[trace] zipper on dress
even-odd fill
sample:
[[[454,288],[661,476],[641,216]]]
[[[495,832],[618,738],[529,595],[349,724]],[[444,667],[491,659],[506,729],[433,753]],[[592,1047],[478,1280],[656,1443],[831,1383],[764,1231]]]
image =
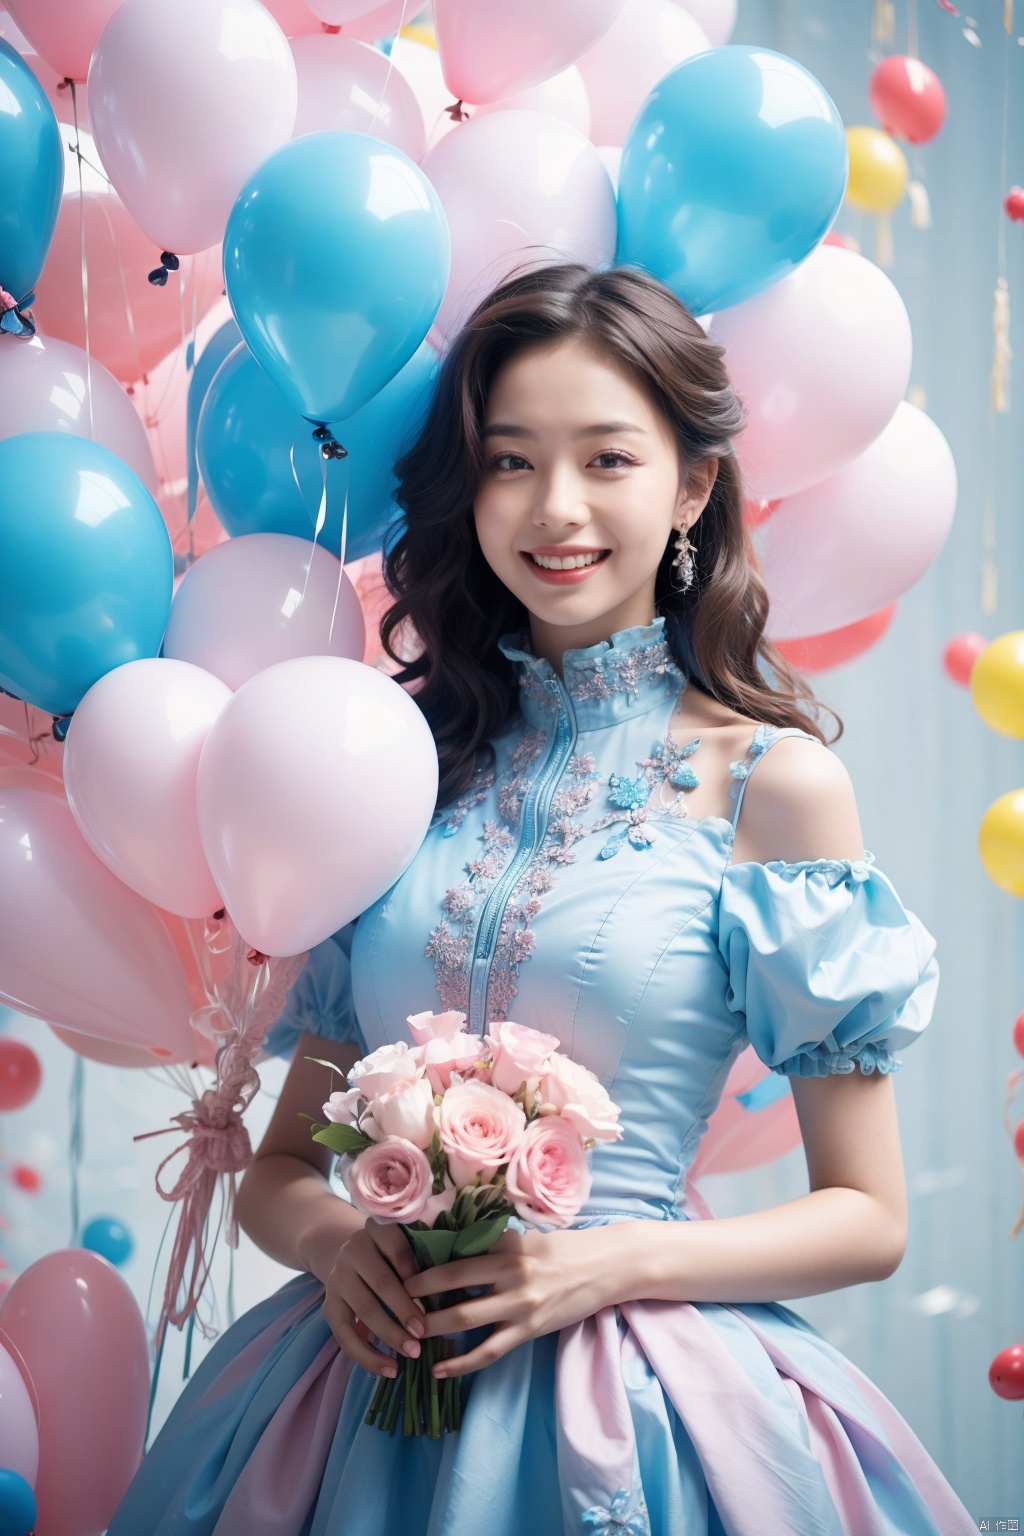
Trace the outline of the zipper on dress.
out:
[[[532,829],[529,837],[522,836],[512,860],[485,900],[476,934],[471,972],[468,1030],[474,1033],[476,1017],[481,1016],[480,1035],[485,1032],[487,1022],[483,1018],[494,945],[499,922],[512,889],[546,833],[548,813],[556,782],[570,756],[578,736],[577,722],[567,693],[558,677],[544,679],[544,686],[558,701],[559,713],[555,737],[547,762],[524,797],[522,825],[524,835],[532,817]]]

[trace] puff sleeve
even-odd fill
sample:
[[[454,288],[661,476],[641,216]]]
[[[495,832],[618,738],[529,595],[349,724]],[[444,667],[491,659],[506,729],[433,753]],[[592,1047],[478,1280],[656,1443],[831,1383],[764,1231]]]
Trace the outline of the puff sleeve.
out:
[[[353,1006],[351,976],[351,949],[357,918],[311,949],[305,965],[287,993],[284,1008],[264,1038],[263,1051],[266,1055],[291,1056],[304,1029],[335,1041],[362,1044]]]
[[[806,1077],[852,1072],[857,1064],[863,1073],[895,1071],[903,1065],[892,1053],[917,1039],[931,1020],[939,982],[935,939],[914,914],[905,908],[888,878],[873,866],[875,856],[866,852],[864,859],[736,864],[726,868],[720,899],[718,945],[728,971],[728,1008],[745,1016],[747,1035],[759,1058],[776,1073]]]

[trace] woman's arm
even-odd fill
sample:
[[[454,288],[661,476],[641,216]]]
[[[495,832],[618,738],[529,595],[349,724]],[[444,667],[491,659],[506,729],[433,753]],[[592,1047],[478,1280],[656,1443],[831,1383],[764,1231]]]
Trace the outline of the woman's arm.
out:
[[[778,1300],[812,1294],[890,1275],[902,1261],[907,1239],[906,1191],[892,1075],[862,1073],[858,1067],[851,1073],[790,1079],[808,1167],[811,1193],[768,1210],[738,1217],[684,1223],[678,1230],[636,1233],[638,1274],[629,1283],[634,1297],[720,1301]],[[841,760],[819,743],[793,737],[777,743],[759,764],[746,789],[733,852],[733,862],[863,857],[864,846],[853,786]]]
[[[340,1245],[364,1224],[364,1217],[330,1188],[328,1175],[334,1157],[328,1148],[312,1141],[309,1120],[301,1118],[302,1113],[317,1115],[330,1090],[328,1069],[304,1059],[312,1055],[337,1063],[339,1075],[333,1086],[341,1087],[347,1071],[359,1055],[359,1048],[349,1043],[338,1043],[304,1030],[262,1142],[241,1181],[237,1198],[237,1214],[240,1227],[263,1251],[286,1267],[310,1272],[325,1284]]]

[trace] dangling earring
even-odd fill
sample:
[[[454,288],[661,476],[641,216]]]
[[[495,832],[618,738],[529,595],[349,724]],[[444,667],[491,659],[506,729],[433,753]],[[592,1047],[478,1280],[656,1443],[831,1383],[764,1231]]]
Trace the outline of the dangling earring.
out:
[[[695,570],[693,556],[696,552],[696,546],[691,543],[688,536],[688,529],[680,528],[677,536],[676,547],[677,553],[672,563],[672,570],[678,569],[680,580],[673,584],[680,590],[687,590],[694,580]]]

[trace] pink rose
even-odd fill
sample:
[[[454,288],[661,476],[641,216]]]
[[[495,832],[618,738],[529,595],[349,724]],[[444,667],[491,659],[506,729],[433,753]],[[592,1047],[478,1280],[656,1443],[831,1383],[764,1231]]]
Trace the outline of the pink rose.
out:
[[[453,1086],[445,1093],[439,1112],[439,1127],[441,1143],[447,1155],[449,1173],[459,1189],[470,1183],[477,1174],[486,1182],[497,1169],[509,1161],[523,1137],[526,1121],[522,1108],[504,1093],[490,1085],[474,1079]]]
[[[513,1022],[506,1021],[492,1025],[486,1038],[493,1054],[492,1081],[494,1086],[509,1094],[515,1094],[525,1082],[528,1095],[535,1093],[548,1066],[551,1053],[559,1048],[560,1042],[556,1037]]]
[[[414,1079],[423,1075],[423,1067],[418,1048],[411,1048],[405,1040],[383,1046],[357,1061],[347,1074],[350,1088],[358,1087],[366,1099],[372,1099],[398,1082]]]
[[[329,1099],[323,1106],[324,1117],[330,1122],[354,1126],[359,1102],[363,1097],[362,1091],[356,1087],[346,1092],[338,1091],[331,1094]]]
[[[342,1158],[340,1167],[341,1177],[354,1205],[365,1214],[378,1219],[408,1222],[420,1219],[432,1191],[433,1173],[423,1150],[401,1137],[386,1137],[353,1157]]]
[[[524,1220],[564,1227],[571,1222],[589,1195],[592,1178],[582,1138],[573,1125],[561,1115],[537,1117],[530,1123],[506,1173],[506,1194]]]
[[[437,1014],[426,1011],[413,1015],[407,1016],[407,1022],[413,1039],[418,1045],[422,1045],[433,1039],[438,1038],[450,1040],[461,1031],[465,1023],[466,1013],[454,1010],[450,1010]]]
[[[540,1084],[543,1103],[551,1105],[574,1124],[583,1138],[592,1137],[596,1140],[613,1141],[622,1138],[622,1129],[616,1122],[621,1109],[614,1103],[596,1075],[583,1065],[559,1053],[552,1054],[547,1073]]]
[[[481,1037],[460,1031],[449,1037],[438,1035],[428,1040],[420,1046],[426,1074],[435,1092],[443,1094],[451,1085],[451,1075],[453,1071],[464,1075],[477,1063],[487,1058],[490,1049]]]
[[[430,1196],[425,1203],[420,1219],[432,1225],[437,1216],[445,1211],[450,1211],[458,1192],[455,1185],[448,1183],[440,1194]]]
[[[383,1137],[400,1137],[422,1149],[429,1147],[436,1127],[433,1091],[430,1081],[426,1076],[396,1083],[371,1100],[370,1109],[373,1118]]]

